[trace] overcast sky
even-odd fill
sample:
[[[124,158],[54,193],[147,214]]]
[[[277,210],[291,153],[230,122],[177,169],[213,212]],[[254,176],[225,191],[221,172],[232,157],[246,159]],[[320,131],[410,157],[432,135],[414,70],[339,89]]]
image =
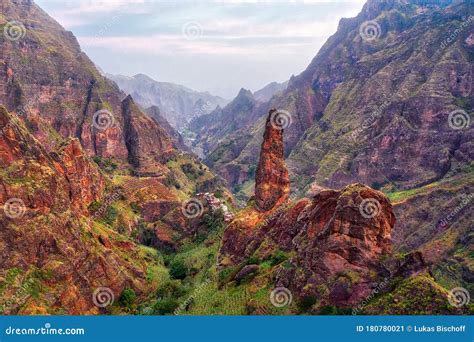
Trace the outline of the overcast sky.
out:
[[[229,0],[224,1],[100,0],[36,0],[37,4],[45,10],[67,29],[75,34],[85,52],[105,72],[130,76],[143,72],[156,80],[181,84],[196,90],[205,91],[231,99],[236,95],[241,87],[255,91],[273,81],[282,82],[303,71],[329,36],[335,33],[340,18],[356,16],[366,0],[290,0],[286,1],[266,0],[243,1]]]

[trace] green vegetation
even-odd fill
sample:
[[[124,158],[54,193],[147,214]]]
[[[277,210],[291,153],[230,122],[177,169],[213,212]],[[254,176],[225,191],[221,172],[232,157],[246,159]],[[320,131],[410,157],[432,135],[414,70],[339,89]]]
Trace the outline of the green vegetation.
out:
[[[165,186],[169,188],[174,187],[179,190],[180,188],[181,190],[181,185],[178,181],[176,177],[173,173],[168,173],[163,183]]]
[[[94,156],[93,159],[94,161],[101,169],[110,174],[113,174],[116,169],[117,171],[118,165],[116,161],[115,161],[111,158],[103,158],[98,156]]]
[[[335,306],[331,305],[327,305],[322,307],[319,312],[320,315],[351,315],[352,313],[352,309],[348,308],[339,308]]]
[[[171,278],[176,279],[182,279],[186,278],[187,275],[189,270],[184,262],[181,258],[176,258],[171,262],[170,267],[170,274]]]
[[[134,290],[130,288],[125,288],[127,289],[124,289],[119,299],[119,301],[120,305],[128,309],[132,309],[134,306],[137,298],[136,294]]]
[[[421,275],[399,281],[394,291],[389,292],[374,299],[362,312],[366,314],[403,314],[408,315],[447,314],[460,313],[468,308],[458,309],[450,305],[448,301],[448,292],[433,280],[430,276],[424,275]]]

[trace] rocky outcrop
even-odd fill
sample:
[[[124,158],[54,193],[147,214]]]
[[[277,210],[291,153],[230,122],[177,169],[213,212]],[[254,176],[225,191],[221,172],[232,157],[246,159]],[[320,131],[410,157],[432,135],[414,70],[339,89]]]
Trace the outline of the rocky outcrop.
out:
[[[128,162],[133,165],[140,174],[153,175],[160,175],[164,169],[162,165],[174,152],[172,141],[165,131],[159,127],[154,119],[144,116],[133,100],[131,96],[127,96],[122,102],[121,109],[124,120],[124,136],[125,142],[128,152]]]
[[[263,260],[270,258],[276,251],[280,250],[294,257],[289,258],[286,265],[277,269],[274,274],[276,286],[287,287],[300,297],[313,296],[320,298],[324,303],[342,306],[347,306],[356,303],[368,295],[376,282],[389,273],[380,262],[381,257],[390,253],[391,247],[391,231],[395,223],[395,219],[390,202],[382,193],[361,184],[354,184],[339,190],[323,190],[313,198],[300,201],[290,208],[275,211],[266,215],[246,212],[243,217],[238,216],[225,232],[220,253],[220,266],[240,265],[251,257]]]
[[[278,118],[279,112],[275,109],[270,110],[266,123],[264,137],[260,154],[260,158],[256,173],[255,196],[255,204],[257,209],[261,211],[268,211],[287,200],[290,190],[290,185],[288,171],[285,164],[284,159],[283,129],[278,126]]]
[[[103,195],[106,184],[106,180],[99,169],[96,164],[92,163],[88,156],[86,156],[78,139],[72,138],[64,142],[59,148],[58,152],[51,155],[63,166],[65,176],[69,184],[69,195],[74,208],[80,210],[85,214],[87,211],[87,206],[94,201],[99,201]]]
[[[158,106],[152,106],[146,109],[145,108],[145,113],[155,120],[161,128],[165,130],[165,131],[171,139],[173,143],[174,148],[184,151],[190,152],[190,150],[186,144],[182,136],[176,129],[172,127],[163,115]]]
[[[146,291],[146,265],[138,254],[139,247],[132,242],[94,222],[83,215],[90,203],[104,196],[105,179],[85,154],[76,138],[66,141],[58,151],[50,155],[28,131],[17,117],[0,106],[0,228],[0,279],[5,279],[9,273],[21,271],[21,275],[17,281],[21,284],[34,284],[37,294],[9,304],[4,301],[15,295],[15,287],[6,284],[0,304],[6,314],[25,313],[43,313],[66,312],[70,314],[95,314],[101,309],[93,304],[93,291],[99,287],[109,287],[117,299],[124,287],[132,287],[138,294]]]

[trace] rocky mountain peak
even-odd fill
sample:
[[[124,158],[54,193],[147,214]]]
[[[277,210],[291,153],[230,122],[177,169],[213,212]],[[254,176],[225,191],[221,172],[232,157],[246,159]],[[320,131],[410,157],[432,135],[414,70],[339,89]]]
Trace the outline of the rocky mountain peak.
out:
[[[285,202],[288,198],[290,187],[288,171],[285,164],[284,159],[283,129],[276,124],[278,113],[277,109],[271,109],[267,118],[262,146],[261,150],[259,163],[257,169],[255,191],[255,203],[258,210],[263,211],[267,211],[272,209],[278,204]]]
[[[243,88],[241,88],[236,98],[247,97],[253,98],[253,95],[251,91]]]

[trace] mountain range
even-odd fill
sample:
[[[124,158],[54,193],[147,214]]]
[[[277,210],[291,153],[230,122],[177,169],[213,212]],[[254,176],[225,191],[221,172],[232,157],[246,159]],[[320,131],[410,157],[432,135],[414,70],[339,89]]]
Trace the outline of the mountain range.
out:
[[[469,1],[368,0],[358,17],[340,20],[337,32],[329,38],[305,71],[282,84],[273,83],[254,93],[243,88],[232,102],[174,85],[166,85],[142,75],[129,78],[102,75],[80,47],[75,38],[31,0],[0,0],[0,203],[0,309],[5,314],[176,314],[217,315],[346,314],[472,314],[473,308],[468,299],[473,289],[472,225],[473,173],[472,130],[474,37]],[[193,148],[201,151],[203,160],[190,152],[178,130],[185,130]],[[207,101],[215,101],[197,116],[194,109]]]
[[[218,96],[214,96],[207,92],[198,92],[183,86],[166,82],[158,82],[143,74],[140,74],[130,77],[119,75],[106,74],[107,77],[117,83],[121,90],[130,95],[144,108],[155,106],[159,107],[167,121],[176,129],[182,129],[186,123],[193,118],[209,113],[217,107],[226,105],[228,101]]]

